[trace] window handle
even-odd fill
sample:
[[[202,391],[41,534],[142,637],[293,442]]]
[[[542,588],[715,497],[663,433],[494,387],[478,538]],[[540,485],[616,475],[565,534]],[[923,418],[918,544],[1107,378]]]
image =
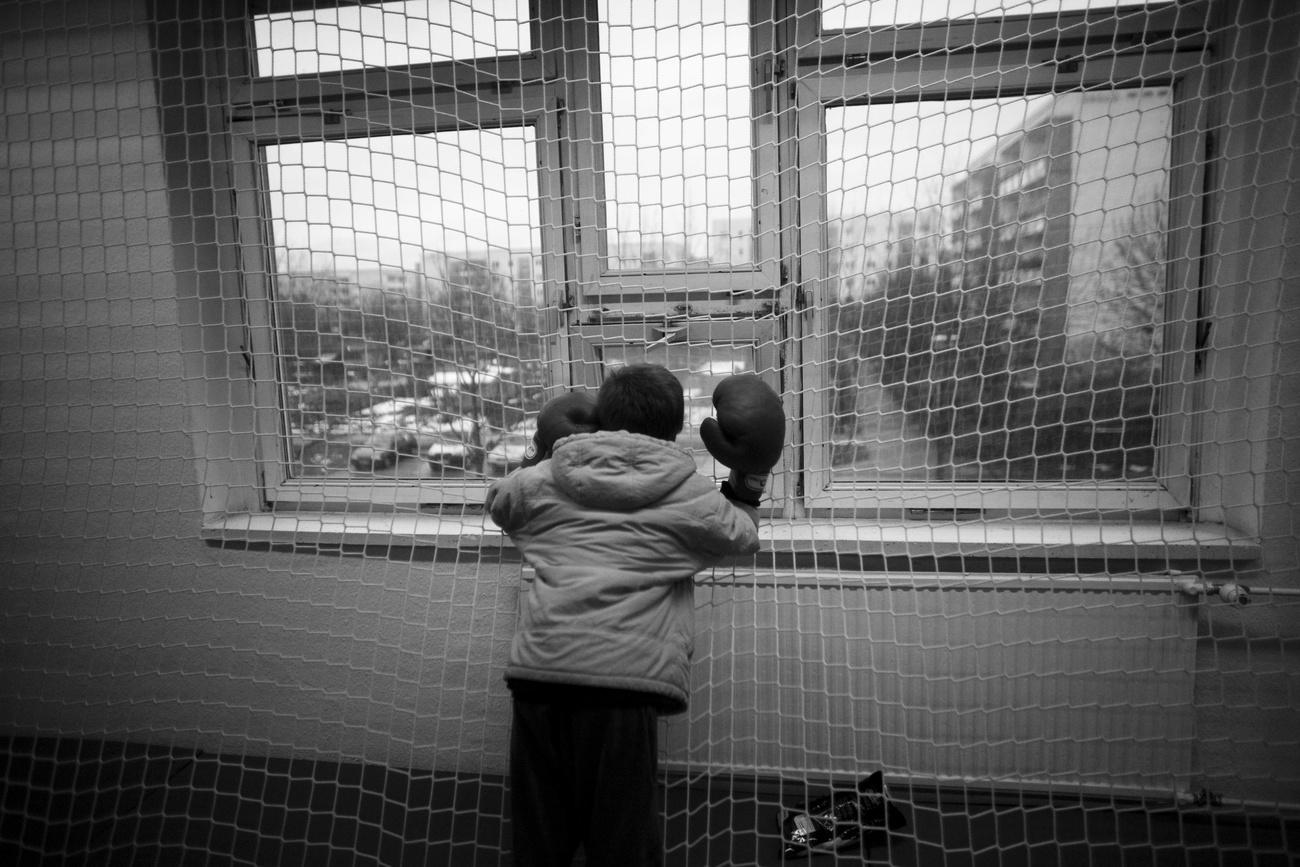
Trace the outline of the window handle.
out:
[[[658,337],[647,342],[646,348],[669,344],[685,340],[689,326],[686,322],[676,326],[652,326],[647,329],[650,334],[658,333]]]

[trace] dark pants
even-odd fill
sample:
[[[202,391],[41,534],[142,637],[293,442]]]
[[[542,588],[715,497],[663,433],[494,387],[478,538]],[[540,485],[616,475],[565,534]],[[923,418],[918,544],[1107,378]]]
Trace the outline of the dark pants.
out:
[[[515,688],[510,751],[514,862],[519,867],[568,867],[581,844],[589,867],[634,867],[663,864],[663,847],[657,793],[657,708],[648,700],[628,700],[629,694],[604,691],[549,690]]]

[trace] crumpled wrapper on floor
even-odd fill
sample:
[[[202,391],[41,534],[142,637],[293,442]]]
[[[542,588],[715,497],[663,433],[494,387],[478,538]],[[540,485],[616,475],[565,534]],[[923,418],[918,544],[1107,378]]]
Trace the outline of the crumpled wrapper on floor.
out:
[[[880,835],[907,826],[906,817],[891,801],[879,770],[859,782],[855,790],[835,791],[792,809],[783,809],[778,816],[782,838],[782,854],[787,857],[834,851],[858,844],[873,835]]]

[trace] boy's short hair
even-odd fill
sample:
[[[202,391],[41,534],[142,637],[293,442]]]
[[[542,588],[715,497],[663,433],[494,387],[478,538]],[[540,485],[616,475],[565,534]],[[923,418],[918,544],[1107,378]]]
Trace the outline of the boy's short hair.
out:
[[[595,413],[602,430],[611,431],[620,430],[642,434],[673,442],[684,426],[684,397],[682,385],[673,374],[661,365],[643,363],[630,365],[612,370],[607,376],[598,393]]]

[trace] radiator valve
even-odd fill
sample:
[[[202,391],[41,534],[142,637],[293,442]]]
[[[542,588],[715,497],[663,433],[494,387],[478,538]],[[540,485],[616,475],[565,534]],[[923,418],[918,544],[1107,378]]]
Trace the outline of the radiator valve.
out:
[[[1215,596],[1226,603],[1240,607],[1248,605],[1251,600],[1251,589],[1245,585],[1233,583],[1222,583],[1218,584],[1196,579],[1185,579],[1178,582],[1179,588],[1188,595],[1200,597],[1205,596]]]
[[[1250,588],[1243,585],[1228,583],[1216,585],[1215,589],[1219,598],[1229,604],[1240,606],[1244,606],[1250,604]]]
[[[1177,793],[1177,802],[1180,807],[1218,807],[1223,806],[1223,798],[1221,794],[1202,788],[1197,792],[1181,791]]]

